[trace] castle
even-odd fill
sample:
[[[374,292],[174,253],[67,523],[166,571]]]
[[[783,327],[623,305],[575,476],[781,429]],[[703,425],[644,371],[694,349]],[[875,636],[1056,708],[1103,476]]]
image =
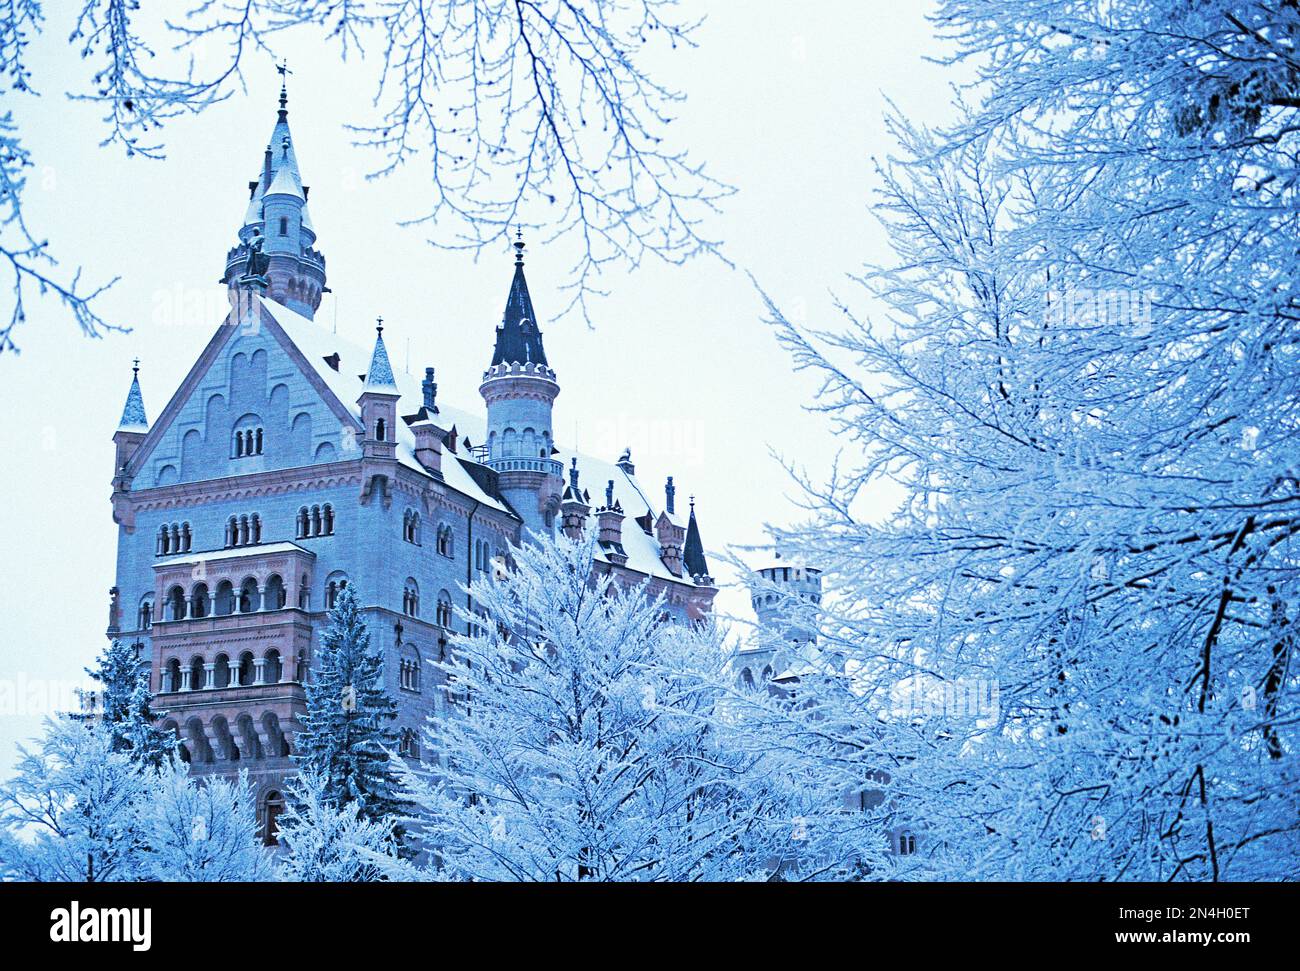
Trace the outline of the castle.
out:
[[[450,635],[466,627],[454,604],[475,615],[474,585],[533,533],[577,535],[589,525],[599,534],[595,568],[630,583],[646,582],[672,616],[687,622],[710,613],[715,593],[694,508],[680,509],[671,477],[659,496],[639,484],[629,452],[612,463],[566,451],[553,440],[552,410],[562,384],[546,353],[525,276],[524,243],[518,239],[505,308],[480,385],[484,413],[462,412],[438,400],[433,367],[419,380],[391,368],[380,321],[372,348],[358,348],[313,321],[327,278],[288,122],[287,94],[282,86],[278,115],[221,281],[229,288],[231,310],[155,421],[147,420],[137,365],[118,430],[111,502],[119,540],[107,635],[137,646],[159,709],[195,775],[231,776],[244,769],[255,788],[265,841],[274,844],[279,813],[316,646],[337,592],[351,584],[363,606],[373,648],[382,653],[387,691],[398,702],[400,751],[408,759],[429,759],[419,744],[426,718],[444,704],[430,665],[443,658]]]

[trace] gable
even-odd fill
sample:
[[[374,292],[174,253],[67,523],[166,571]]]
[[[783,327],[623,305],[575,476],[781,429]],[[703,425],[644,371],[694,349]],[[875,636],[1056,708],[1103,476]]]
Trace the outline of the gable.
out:
[[[155,424],[133,461],[133,488],[140,489],[332,462],[343,456],[344,442],[353,440],[355,426],[347,411],[303,364],[301,356],[267,313],[259,313],[257,318],[235,327],[227,319]]]

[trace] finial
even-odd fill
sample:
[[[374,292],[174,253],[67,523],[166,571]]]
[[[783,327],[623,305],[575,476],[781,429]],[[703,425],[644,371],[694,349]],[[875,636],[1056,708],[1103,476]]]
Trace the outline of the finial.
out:
[[[689,503],[691,512],[693,515],[695,504],[695,499],[693,495],[689,496]]]
[[[138,357],[133,359],[133,376],[138,377],[140,359]]]
[[[523,256],[525,247],[522,237],[522,229],[517,228],[516,233],[516,240],[513,245],[516,251],[516,256],[515,265],[521,268],[524,264]]]
[[[383,320],[382,316],[376,317],[377,323],[376,327],[379,338],[382,338],[383,326]]]
[[[287,74],[292,73],[287,66],[287,61],[283,60],[275,67],[282,79],[282,83],[279,101],[279,108],[280,120],[284,120],[287,113]]]

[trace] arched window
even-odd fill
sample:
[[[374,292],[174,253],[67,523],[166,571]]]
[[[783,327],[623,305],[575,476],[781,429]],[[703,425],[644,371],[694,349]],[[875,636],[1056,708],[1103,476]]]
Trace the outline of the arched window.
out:
[[[181,552],[191,552],[192,537],[190,524],[186,522],[181,525]]]
[[[288,217],[282,215],[279,220],[279,236],[288,236]]]
[[[298,512],[296,523],[296,538],[304,538],[308,536],[310,522],[308,509],[304,505]]]
[[[331,504],[325,504],[322,510],[322,527],[324,535],[334,535],[334,512]]]
[[[407,509],[404,514],[403,533],[405,541],[414,544],[419,544],[420,540],[419,532],[420,526],[420,517],[417,511]]]
[[[243,686],[248,686],[253,684],[255,667],[253,653],[246,651],[241,654],[239,659],[238,672],[238,685]]]
[[[146,595],[140,602],[138,614],[138,630],[147,630],[151,629],[153,622],[153,595]]]
[[[317,536],[321,535],[322,525],[321,511],[319,506],[313,506],[311,510],[311,536]]]
[[[256,579],[248,577],[241,584],[238,607],[240,613],[247,613],[256,611],[261,609],[261,603]]]
[[[305,573],[301,578],[299,586],[298,603],[299,609],[306,610],[310,610],[310,589],[308,577]]]
[[[381,417],[376,419],[375,430],[375,437],[377,441],[381,442],[385,441],[386,427],[386,423],[384,418]]]
[[[435,620],[438,625],[446,629],[451,628],[452,612],[452,607],[449,594],[445,590],[441,590],[438,595]]]
[[[266,581],[264,592],[264,609],[272,610],[283,608],[286,604],[287,594],[281,577],[277,574],[272,574]]]
[[[347,587],[348,581],[345,575],[340,572],[336,572],[327,577],[326,586],[326,609],[333,609],[336,603],[337,597],[340,592]]]
[[[263,454],[264,440],[263,424],[261,418],[255,414],[249,413],[244,415],[235,422],[232,432],[232,457],[236,458],[249,457]]]
[[[419,599],[418,586],[416,582],[413,578],[408,577],[405,582],[403,598],[403,612],[408,615],[414,617],[419,617]]]
[[[267,793],[264,802],[262,816],[262,832],[264,846],[274,846],[278,844],[278,817],[284,810],[284,801],[280,793],[274,789]],[[282,225],[286,221],[282,219]]]
[[[415,657],[402,659],[400,663],[400,674],[399,683],[401,688],[416,692],[421,691],[420,678],[420,661],[417,653]]]
[[[205,583],[200,582],[195,586],[191,597],[192,607],[192,616],[197,619],[208,616],[210,612],[210,601],[208,588]]]
[[[452,529],[449,524],[441,524],[438,529],[437,540],[437,550],[440,555],[450,558],[453,556],[453,541],[454,537]]]
[[[417,733],[412,729],[406,728],[401,731],[399,738],[399,754],[404,757],[418,759],[419,757],[419,746]]]
[[[214,682],[216,688],[225,688],[230,686],[231,678],[231,668],[228,655],[224,653],[219,653],[215,659]]]
[[[172,587],[168,594],[168,619],[173,621],[185,619],[187,613],[185,592],[179,585]]]
[[[916,838],[913,832],[905,830],[900,833],[898,839],[898,851],[899,855],[913,855],[916,851]]]

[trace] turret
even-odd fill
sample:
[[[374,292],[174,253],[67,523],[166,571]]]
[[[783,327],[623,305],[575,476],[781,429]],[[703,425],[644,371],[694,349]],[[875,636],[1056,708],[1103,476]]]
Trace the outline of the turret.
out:
[[[776,639],[796,647],[816,643],[816,613],[821,601],[821,571],[792,560],[783,559],[778,551],[774,564],[758,570],[752,598],[752,603],[761,628]]]
[[[239,243],[228,252],[222,280],[232,291],[265,289],[268,296],[306,317],[312,317],[326,289],[324,256],[313,248],[317,238],[308,211],[309,190],[302,182],[287,118],[287,90],[282,83],[277,121],[263,155],[258,179],[249,183],[250,197],[238,235]],[[237,297],[231,303],[239,306]]]
[[[377,320],[377,336],[363,391],[358,399],[364,429],[362,438],[363,458],[394,459],[396,451],[396,402],[400,398],[383,339],[383,317]]]
[[[127,464],[147,435],[149,428],[138,377],[139,367],[138,357],[133,363],[133,376],[120,422],[113,438],[115,446],[114,490],[124,490],[129,487],[129,478],[123,474]]]
[[[487,406],[488,432],[486,464],[498,473],[500,490],[523,519],[526,530],[550,533],[560,505],[563,467],[553,458],[552,409],[560,390],[554,371],[549,367],[524,274],[524,242],[516,240],[515,271],[502,320],[497,330],[492,358],[479,390]]]
[[[695,502],[693,496],[690,501],[690,512],[683,554],[683,562],[687,573],[700,585],[711,586],[714,580],[709,573],[695,510]]]

